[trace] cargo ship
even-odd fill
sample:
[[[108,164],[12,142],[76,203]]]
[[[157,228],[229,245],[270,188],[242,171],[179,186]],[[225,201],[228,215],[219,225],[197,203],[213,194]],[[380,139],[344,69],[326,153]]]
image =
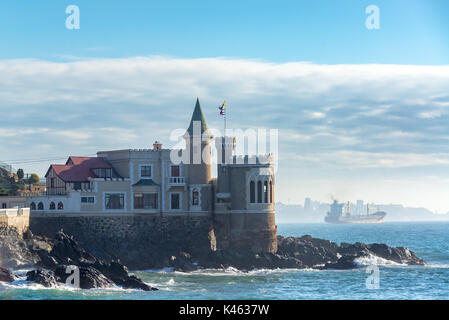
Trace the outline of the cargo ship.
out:
[[[383,211],[378,211],[370,213],[369,203],[367,206],[367,213],[363,214],[351,215],[350,210],[350,206],[348,202],[347,207],[345,214],[343,211],[344,204],[340,204],[335,200],[330,206],[330,210],[325,217],[325,222],[329,223],[340,224],[350,224],[373,223],[381,223],[385,221],[383,220],[387,213]]]

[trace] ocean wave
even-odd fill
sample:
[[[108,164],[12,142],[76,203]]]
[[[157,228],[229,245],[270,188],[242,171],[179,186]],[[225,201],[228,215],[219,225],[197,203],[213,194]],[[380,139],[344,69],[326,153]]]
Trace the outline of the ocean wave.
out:
[[[427,264],[423,267],[434,268],[447,269],[449,268],[449,264],[445,264],[431,263],[432,264]]]
[[[357,267],[364,267],[373,265],[382,266],[404,266],[407,264],[403,264],[395,262],[391,260],[389,260],[370,254],[370,255],[357,258],[353,260]]]
[[[131,273],[145,272],[150,273],[170,273],[174,272],[174,268],[172,267],[163,267],[165,268],[152,269],[148,269],[140,270],[128,271]]]
[[[295,268],[287,268],[267,269],[263,268],[259,269],[255,269],[248,271],[243,271],[233,267],[229,267],[225,269],[220,269],[212,268],[202,269],[189,272],[174,271],[175,274],[183,275],[188,276],[199,276],[197,275],[217,277],[224,276],[261,276],[273,274],[292,273],[301,272],[320,271],[320,270],[308,268],[301,269]]]

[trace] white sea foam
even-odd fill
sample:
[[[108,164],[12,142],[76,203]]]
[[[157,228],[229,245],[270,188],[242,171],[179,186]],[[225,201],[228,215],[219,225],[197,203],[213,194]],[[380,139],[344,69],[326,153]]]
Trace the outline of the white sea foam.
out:
[[[402,264],[389,260],[370,254],[371,255],[361,257],[354,259],[354,264],[355,262],[356,266],[361,267],[373,265],[384,266],[403,266],[406,264]]]
[[[174,268],[172,267],[164,267],[166,268],[156,269],[151,269],[139,270],[129,271],[132,273],[140,272],[157,273],[170,273],[174,272]]]

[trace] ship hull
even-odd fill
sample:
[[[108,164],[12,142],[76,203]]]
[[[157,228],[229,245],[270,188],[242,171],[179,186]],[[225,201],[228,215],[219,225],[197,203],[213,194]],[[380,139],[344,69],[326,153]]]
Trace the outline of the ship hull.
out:
[[[362,215],[345,217],[341,216],[337,217],[326,216],[325,218],[325,222],[329,223],[338,224],[365,224],[382,223],[384,222],[384,218],[387,214],[384,212],[378,212],[368,215]]]

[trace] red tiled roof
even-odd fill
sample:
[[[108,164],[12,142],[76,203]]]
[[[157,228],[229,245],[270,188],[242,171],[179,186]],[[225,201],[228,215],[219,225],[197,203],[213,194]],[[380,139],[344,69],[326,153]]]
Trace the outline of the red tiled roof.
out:
[[[88,181],[88,177],[94,178],[98,177],[94,173],[92,169],[99,168],[113,168],[104,158],[100,157],[69,157],[65,165],[52,164],[47,172],[46,177],[47,177],[49,171],[53,169],[56,175],[66,182],[79,182]],[[72,164],[66,164],[68,163],[74,163]]]
[[[98,159],[99,158],[90,157],[86,157],[70,156],[66,162],[66,165],[70,164],[71,161],[71,164],[76,165],[80,164],[85,161],[88,160],[94,159]],[[101,159],[103,159],[102,157]]]

